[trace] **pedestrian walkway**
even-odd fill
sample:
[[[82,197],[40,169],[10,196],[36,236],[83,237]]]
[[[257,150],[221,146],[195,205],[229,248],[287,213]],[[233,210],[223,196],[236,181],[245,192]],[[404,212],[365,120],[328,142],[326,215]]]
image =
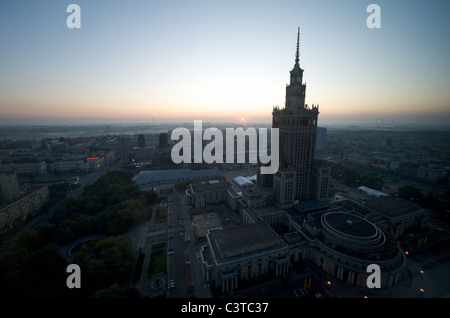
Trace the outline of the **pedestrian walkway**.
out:
[[[133,242],[133,247],[137,255],[142,252],[144,256],[142,268],[141,278],[138,282],[131,281],[130,287],[134,287],[139,290],[141,298],[152,296],[152,293],[158,292],[157,288],[151,288],[152,279],[149,275],[148,269],[150,264],[151,257],[152,251],[152,244],[148,244],[147,239],[148,233],[152,233],[155,226],[156,212],[150,207],[148,213],[152,213],[151,217],[144,223],[138,225],[129,230],[127,234],[132,238]],[[134,269],[131,277],[132,281],[134,277]],[[156,286],[154,282],[153,281],[153,285]]]

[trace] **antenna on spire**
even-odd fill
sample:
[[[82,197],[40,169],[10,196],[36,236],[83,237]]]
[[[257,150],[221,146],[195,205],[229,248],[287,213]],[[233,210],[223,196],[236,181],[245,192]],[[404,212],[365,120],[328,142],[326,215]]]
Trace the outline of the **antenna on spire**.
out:
[[[297,65],[299,61],[299,39],[300,31],[300,27],[298,27],[297,42],[296,53],[296,57],[295,61]]]

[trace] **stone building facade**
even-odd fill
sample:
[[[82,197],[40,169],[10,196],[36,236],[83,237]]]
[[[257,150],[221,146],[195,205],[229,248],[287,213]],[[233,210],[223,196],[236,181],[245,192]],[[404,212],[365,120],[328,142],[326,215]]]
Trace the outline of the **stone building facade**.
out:
[[[49,190],[47,185],[37,188],[31,189],[8,204],[0,205],[0,228],[3,228],[12,225],[16,219],[26,217],[30,214],[37,210],[48,201],[49,197]]]

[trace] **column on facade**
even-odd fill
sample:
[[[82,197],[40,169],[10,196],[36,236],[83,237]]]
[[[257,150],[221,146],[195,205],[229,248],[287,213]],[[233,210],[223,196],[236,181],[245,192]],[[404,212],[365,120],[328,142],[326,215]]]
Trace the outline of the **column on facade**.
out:
[[[275,271],[275,276],[279,276],[288,273],[289,267],[289,258],[285,258],[281,260],[279,260],[276,262]]]
[[[350,271],[349,272],[348,281],[351,285],[352,284],[354,283],[355,273],[356,272]]]
[[[228,291],[228,279],[222,279],[222,293],[224,293]]]
[[[338,267],[337,274],[337,278],[341,280],[342,280],[343,276],[343,267],[339,266]]]
[[[232,290],[237,289],[237,275],[231,275],[233,276],[228,276],[226,277],[222,276],[222,293],[225,293]]]

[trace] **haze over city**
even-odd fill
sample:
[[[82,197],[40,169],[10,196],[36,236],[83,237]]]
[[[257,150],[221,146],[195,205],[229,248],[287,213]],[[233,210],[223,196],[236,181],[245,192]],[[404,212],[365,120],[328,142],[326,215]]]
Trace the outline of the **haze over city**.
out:
[[[78,1],[81,11],[81,29],[69,29],[66,24],[68,1],[5,1],[0,4],[0,38],[3,45],[0,54],[0,124],[7,125],[143,122],[184,122],[199,119],[206,121],[227,121],[270,122],[273,105],[283,106],[285,93],[283,83],[288,83],[287,69],[291,69],[294,59],[296,30],[300,26],[300,65],[305,71],[304,81],[307,85],[306,104],[320,104],[320,124],[388,123],[393,124],[430,124],[436,127],[446,127],[450,117],[450,62],[450,37],[447,19],[450,7],[449,1],[376,1],[381,9],[381,29],[369,29],[366,24],[368,1],[174,1],[168,2],[146,1]]]

